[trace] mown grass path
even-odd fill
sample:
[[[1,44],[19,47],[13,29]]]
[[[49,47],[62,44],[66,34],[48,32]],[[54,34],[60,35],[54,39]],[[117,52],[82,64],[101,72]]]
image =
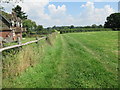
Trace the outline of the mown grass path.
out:
[[[8,80],[4,83],[4,87],[9,87],[30,88],[43,88],[47,87],[54,88],[67,88],[65,87],[74,88],[97,88],[104,87],[102,88],[113,87],[118,87],[117,77],[118,57],[118,37],[117,32],[113,32],[109,31],[111,32],[97,32],[79,33],[75,33],[65,34],[58,36],[54,45],[52,46],[46,46],[44,49],[44,55],[43,59],[39,61],[39,62],[36,66],[32,67],[29,68],[18,77],[17,77],[13,80]]]

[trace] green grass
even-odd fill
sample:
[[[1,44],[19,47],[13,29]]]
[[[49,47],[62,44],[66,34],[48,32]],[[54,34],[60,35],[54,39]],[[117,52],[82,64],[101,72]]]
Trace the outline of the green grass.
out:
[[[21,41],[21,43],[25,43],[31,41],[36,40],[36,38],[30,38],[26,37],[28,38],[23,38]],[[6,47],[14,45],[18,45],[18,43],[16,42],[12,42],[8,43],[4,43],[4,47]]]
[[[36,38],[23,38],[21,41],[21,43],[25,43],[31,41],[36,40]]]
[[[109,31],[107,32],[92,32],[74,33],[70,33],[66,34],[58,35],[54,45],[47,45],[43,46],[42,53],[42,59],[38,59],[38,63],[33,67],[30,67],[25,70],[27,71],[22,72],[22,74],[18,76],[13,79],[9,78],[3,79],[3,87],[10,88],[10,87],[15,88],[49,88],[78,88],[109,88],[107,87],[113,88],[117,88],[118,86],[117,78],[118,56],[118,32]]]

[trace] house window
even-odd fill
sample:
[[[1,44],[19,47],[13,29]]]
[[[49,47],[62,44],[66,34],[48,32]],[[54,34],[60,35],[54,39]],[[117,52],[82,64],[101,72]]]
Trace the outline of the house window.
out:
[[[20,27],[22,27],[23,26],[21,22]]]
[[[14,22],[14,27],[18,26],[17,25],[17,22]]]
[[[15,22],[14,27],[16,27],[16,23]]]

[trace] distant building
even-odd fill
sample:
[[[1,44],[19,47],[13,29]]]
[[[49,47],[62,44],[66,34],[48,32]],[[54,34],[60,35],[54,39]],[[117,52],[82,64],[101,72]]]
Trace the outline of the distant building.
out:
[[[22,32],[25,31],[25,28],[22,27],[22,20],[18,17],[17,17],[15,12],[13,11],[12,10],[12,14],[8,14],[6,18],[4,15],[0,14],[0,20],[2,27],[1,25],[0,32],[0,37],[3,38],[4,41],[9,42],[16,41],[19,36],[21,40],[22,38]]]
[[[118,11],[120,14],[120,0],[118,3]]]

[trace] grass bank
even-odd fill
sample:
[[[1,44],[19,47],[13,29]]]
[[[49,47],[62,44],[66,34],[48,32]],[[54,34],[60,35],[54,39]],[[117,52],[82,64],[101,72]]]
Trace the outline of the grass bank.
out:
[[[46,88],[66,88],[64,87],[71,88],[117,88],[118,86],[118,78],[117,74],[118,62],[118,32],[109,31],[105,32],[89,32],[77,33],[73,33],[58,35],[56,39],[51,39],[56,41],[52,45],[50,40],[46,43],[43,45],[41,44],[39,48],[35,46],[31,48],[29,46],[28,48],[33,50],[32,51],[37,50],[36,55],[36,57],[31,56],[33,58],[38,58],[36,59],[32,59],[37,61],[34,62],[38,62],[33,67],[29,67],[19,75],[18,76],[14,76],[14,79],[9,77],[4,79],[3,80],[3,87],[10,88]],[[28,50],[24,50],[24,52],[29,53],[31,50],[27,51]],[[29,56],[25,56],[28,57],[30,57]],[[37,48],[33,49],[32,48]],[[30,54],[25,54],[28,55]]]
[[[53,33],[52,35],[49,35],[47,39],[41,40],[37,43],[33,43],[28,45],[17,48],[15,48],[3,51],[2,54],[3,71],[3,82],[4,84],[4,80],[10,80],[17,76],[19,76],[22,72],[26,71],[28,67],[33,67],[43,58],[45,53],[44,50],[45,47],[51,45],[49,46],[53,45],[54,42],[57,34]]]

